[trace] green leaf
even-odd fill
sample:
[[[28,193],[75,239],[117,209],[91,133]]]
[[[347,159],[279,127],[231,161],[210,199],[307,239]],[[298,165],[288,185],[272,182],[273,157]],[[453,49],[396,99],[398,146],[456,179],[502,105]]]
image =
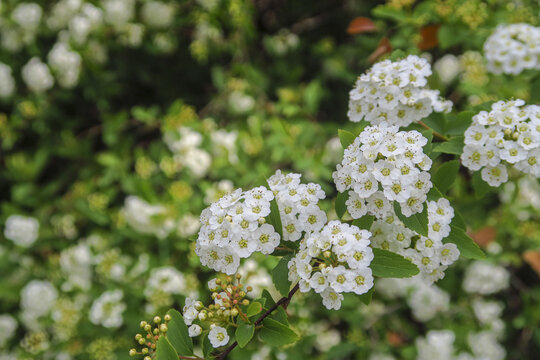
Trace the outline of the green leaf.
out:
[[[455,136],[444,142],[434,144],[433,147],[432,152],[446,153],[448,154],[461,155],[463,151],[464,143],[464,136]]]
[[[279,306],[276,310],[274,315],[271,318],[287,326],[289,326],[288,316],[286,312],[283,307]]]
[[[377,248],[373,248],[374,258],[372,261],[370,266],[374,276],[389,278],[404,278],[411,277],[419,273],[419,270],[417,266],[402,256],[393,252]]]
[[[374,221],[375,217],[371,215],[365,215],[360,218],[353,221],[352,224],[360,228],[361,229],[370,230],[371,227]]]
[[[465,231],[451,224],[451,231],[448,237],[442,240],[445,243],[454,243],[458,248],[462,256],[467,258],[474,259],[481,259],[485,258],[485,254],[475,242],[465,232]]]
[[[439,168],[433,177],[433,184],[439,189],[442,194],[446,193],[452,186],[455,182],[460,166],[460,162],[457,160],[454,160],[443,163]]]
[[[445,133],[446,124],[446,120],[443,114],[439,113],[433,112],[429,117],[422,120],[423,123],[427,125],[436,132],[443,134]]]
[[[420,213],[412,214],[409,218],[402,214],[401,209],[399,203],[394,202],[394,209],[399,219],[404,223],[406,227],[416,232],[421,235],[428,236],[428,223],[427,210],[427,206],[423,205],[423,211]]]
[[[272,225],[277,233],[280,235],[280,239],[283,239],[283,231],[281,219],[278,205],[276,199],[273,199],[270,203],[270,208],[271,212],[270,213],[266,218],[266,222]]]
[[[358,297],[365,305],[369,305],[372,299],[373,291],[374,291],[374,287],[372,287],[369,291],[365,293],[358,296]]]
[[[268,290],[264,289],[262,292],[261,297],[263,299],[265,299],[265,305],[263,305],[267,308],[271,308],[274,304],[275,306],[275,302],[272,297]]]
[[[158,340],[156,347],[156,360],[178,360],[179,357],[174,348],[165,336],[161,336]]]
[[[342,147],[345,149],[355,141],[356,137],[354,134],[348,131],[340,129],[338,129],[338,134]]]
[[[449,119],[447,123],[448,127],[446,134],[451,135],[463,135],[466,129],[470,126],[472,122],[472,118],[476,113],[472,111],[464,111],[454,115],[448,115]]]
[[[454,210],[454,217],[452,220],[451,225],[453,225],[460,229],[465,230],[466,230],[466,224],[461,214],[456,210]]]
[[[202,348],[204,357],[208,359],[208,358],[212,357],[210,355],[213,350],[213,346],[212,346],[207,334],[205,334],[202,341]]]
[[[298,340],[298,335],[291,329],[287,326],[275,320],[267,318],[263,322],[263,326],[260,332],[260,336],[263,341],[269,345],[279,347],[289,344],[293,343]]]
[[[170,342],[173,346],[177,353],[183,356],[192,355],[193,353],[193,343],[191,337],[189,337],[188,327],[186,325],[181,314],[177,310],[171,309],[167,313],[171,318],[167,325],[168,326],[167,337]]]
[[[444,196],[438,189],[435,185],[430,189],[430,190],[427,195],[427,199],[430,201],[436,201],[441,198],[444,198]]]
[[[287,256],[280,259],[278,263],[271,272],[273,282],[276,288],[280,293],[283,297],[287,297],[290,289],[291,283],[288,278],[288,263],[292,256]]]
[[[482,172],[478,171],[473,173],[472,178],[472,186],[475,192],[475,195],[477,199],[481,199],[482,198],[492,189],[490,185],[485,182],[481,177],[481,173]]]
[[[254,325],[248,324],[241,322],[240,322],[236,330],[235,335],[238,346],[241,348],[245,347],[253,337],[255,328]]]
[[[342,193],[338,193],[335,202],[335,208],[337,216],[341,219],[347,210],[345,203],[348,199],[349,197],[349,193],[350,192],[346,191]]]
[[[256,301],[253,301],[247,308],[246,313],[247,317],[250,317],[255,315],[261,312],[263,307],[261,303]]]

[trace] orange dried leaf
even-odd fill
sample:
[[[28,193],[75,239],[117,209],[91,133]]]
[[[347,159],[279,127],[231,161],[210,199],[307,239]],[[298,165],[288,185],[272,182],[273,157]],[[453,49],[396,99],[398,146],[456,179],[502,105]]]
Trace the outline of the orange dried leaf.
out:
[[[404,345],[405,341],[402,335],[396,332],[392,331],[387,331],[386,334],[387,340],[389,344],[395,347],[401,346]]]
[[[388,38],[384,37],[380,42],[378,46],[373,53],[369,56],[368,60],[370,63],[374,63],[377,59],[383,55],[392,51],[392,47]]]
[[[421,41],[419,42],[418,47],[421,50],[427,50],[436,47],[438,44],[438,38],[437,34],[440,27],[440,24],[431,24],[433,25],[428,25],[421,28],[420,33],[421,37]]]
[[[472,239],[480,246],[484,248],[485,248],[491,243],[495,240],[497,233],[495,228],[493,227],[485,227],[483,228],[470,234]]]
[[[364,17],[357,17],[351,21],[347,29],[347,33],[351,35],[363,33],[368,32],[372,32],[377,30],[375,25],[371,19]]]
[[[538,275],[540,275],[540,251],[536,251],[530,250],[531,251],[526,251],[522,256],[525,261],[529,264]]]

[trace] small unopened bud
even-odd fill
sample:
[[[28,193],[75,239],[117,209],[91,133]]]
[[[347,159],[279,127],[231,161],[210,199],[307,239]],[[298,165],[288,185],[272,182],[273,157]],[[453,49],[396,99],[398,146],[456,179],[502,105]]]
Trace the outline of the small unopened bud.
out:
[[[262,217],[260,219],[259,217],[258,223],[261,225],[266,223],[266,219]]]
[[[253,291],[253,288],[250,286],[249,285],[246,289],[248,293],[249,292]]]
[[[225,217],[227,221],[232,222],[232,216],[228,215]]]
[[[510,136],[512,134],[512,130],[510,129],[506,129],[505,128],[504,133],[506,136]]]
[[[159,316],[155,316],[153,320],[155,324],[159,324],[161,322],[161,318]]]
[[[520,134],[518,132],[514,132],[512,135],[513,140],[517,140],[519,138]]]
[[[144,345],[145,344],[145,340],[146,339],[142,338],[138,340],[138,342],[140,345]]]
[[[218,316],[222,316],[223,314],[223,312],[220,308],[218,311],[217,309],[216,315]]]
[[[204,312],[202,312],[198,314],[198,316],[199,320],[203,321],[206,320],[207,316],[208,315]]]
[[[149,349],[145,347],[145,348],[142,349],[142,353],[145,354],[147,354],[149,351]]]
[[[148,325],[145,325],[144,330],[148,332],[149,332],[153,329],[152,328],[150,324],[146,324]]]
[[[232,282],[232,277],[231,276],[227,276],[226,280],[227,280],[228,283]]]
[[[211,311],[209,312],[208,313],[208,318],[213,318],[214,317],[214,313]]]
[[[137,340],[137,341],[143,337],[141,334],[136,334],[135,336],[135,340]]]
[[[164,317],[164,321],[169,322],[171,320],[171,316],[168,314],[167,313]]]
[[[160,331],[164,333],[167,332],[168,328],[169,327],[165,324],[161,324],[159,328]]]
[[[136,349],[130,349],[129,351],[129,355],[132,357],[136,355],[137,353]]]
[[[158,327],[157,329],[156,327],[153,331],[154,336],[155,335],[158,335],[159,331]]]
[[[143,328],[147,325],[147,322],[145,321],[141,321],[140,323],[140,327]]]
[[[236,279],[239,279],[237,280],[241,279],[242,275],[238,273],[238,274],[235,275]]]
[[[321,269],[321,270],[325,268],[326,268],[326,264],[322,263],[320,264],[319,265],[319,269]]]
[[[216,279],[216,284],[219,284],[217,285],[221,284],[221,279]]]
[[[331,257],[332,253],[329,251],[324,251],[323,254],[324,257],[327,258]]]
[[[244,299],[242,302],[242,304],[247,306],[248,304],[249,306],[249,302],[250,303],[248,299]]]
[[[240,291],[239,294],[240,297],[245,297],[246,296],[246,292],[242,291]]]
[[[195,306],[196,309],[199,310],[203,308],[203,305],[201,301],[196,301]]]
[[[144,360],[152,360],[150,356],[146,356],[145,355]]]
[[[238,309],[235,308],[231,310],[232,317],[233,316],[237,316],[239,314]]]
[[[226,309],[228,310],[223,311],[223,315],[227,317],[229,317],[231,313],[230,310]]]

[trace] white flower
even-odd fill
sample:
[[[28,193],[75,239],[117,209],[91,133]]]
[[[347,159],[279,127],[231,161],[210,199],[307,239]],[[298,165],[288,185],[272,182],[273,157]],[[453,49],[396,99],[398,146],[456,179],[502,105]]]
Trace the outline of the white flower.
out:
[[[79,243],[78,245],[67,248],[60,253],[60,266],[67,279],[67,281],[62,288],[63,290],[67,290],[73,287],[79,288],[83,290],[89,290],[91,286],[92,268],[93,257],[88,246],[84,243]]]
[[[23,29],[28,32],[34,32],[37,28],[41,20],[42,12],[42,8],[36,3],[19,3],[12,13],[11,17],[15,23],[16,23]]]
[[[32,280],[21,290],[21,298],[20,305],[23,312],[32,315],[29,317],[37,318],[48,314],[51,309],[54,305],[58,296],[58,293],[55,287],[48,281]]]
[[[38,238],[39,226],[39,222],[35,218],[18,215],[10,215],[6,221],[4,232],[4,236],[8,239],[12,241],[16,244],[22,247],[28,247],[32,245]]]
[[[0,332],[2,335],[0,338],[0,348],[3,348],[7,341],[11,339],[15,333],[17,326],[17,322],[11,315],[5,314],[0,314]]]
[[[466,269],[463,285],[464,290],[469,293],[476,293],[486,295],[495,293],[505,289],[509,286],[510,275],[504,267],[495,265],[485,262],[475,261]]]
[[[349,110],[348,115],[350,120],[354,122],[365,120],[375,125],[385,122],[401,126],[406,126],[427,116],[433,111],[442,112],[451,111],[452,103],[441,98],[438,91],[423,88],[427,83],[427,76],[431,75],[431,69],[429,64],[426,60],[414,55],[410,55],[405,59],[393,62],[389,60],[385,60],[378,63],[358,78],[354,88],[350,91]]]
[[[498,74],[503,73],[516,75],[527,69],[540,69],[540,63],[538,56],[540,53],[540,28],[524,23],[519,24],[499,25],[491,36],[484,42],[484,52],[487,62],[488,71]]]
[[[122,290],[111,290],[105,292],[94,301],[90,309],[89,317],[91,322],[96,325],[101,325],[107,328],[119,328],[123,323],[123,317],[122,315],[126,308],[126,305],[122,302],[123,296]]]
[[[152,234],[160,238],[166,237],[174,228],[174,222],[170,219],[159,219],[166,215],[166,209],[161,205],[151,205],[142,199],[132,195],[126,198],[122,212],[128,224],[138,232],[148,234]]]
[[[323,305],[328,309],[331,310],[339,310],[341,307],[341,303],[343,299],[343,295],[332,290],[328,288],[322,293],[321,293]]]
[[[213,326],[210,331],[208,335],[208,339],[209,339],[213,347],[216,348],[226,345],[229,341],[229,336],[225,328],[218,326]]]
[[[195,337],[200,335],[202,331],[202,329],[199,325],[195,324],[192,324],[188,329],[188,333],[190,337]]]
[[[157,292],[167,294],[181,294],[185,292],[186,288],[186,282],[183,274],[174,268],[172,267],[162,267],[158,268],[154,268],[151,273],[144,290],[145,297],[150,297]]]
[[[433,66],[434,69],[437,73],[442,81],[447,84],[451,82],[455,79],[458,74],[461,70],[459,59],[455,56],[451,54],[446,54],[436,61]]]
[[[76,85],[78,81],[81,68],[81,57],[77,52],[70,50],[66,44],[58,42],[52,48],[48,55],[48,63],[55,73],[61,86],[66,88],[70,88]]]
[[[170,26],[174,20],[175,10],[174,6],[172,4],[159,1],[148,1],[150,2],[145,2],[142,8],[142,18],[145,23],[150,26],[156,28],[166,28]]]
[[[465,144],[461,158],[463,165],[474,171],[481,170],[482,179],[492,186],[497,187],[508,180],[507,166],[512,166],[521,171],[540,178],[540,107],[535,105],[523,106],[525,101],[517,99],[510,101],[500,101],[493,104],[490,112],[483,111],[474,116],[472,124],[465,132]]]
[[[15,89],[15,82],[13,77],[11,68],[5,64],[0,62],[0,98],[5,98],[10,97],[13,93]]]
[[[49,69],[46,64],[42,62],[39,58],[33,57],[26,63],[22,69],[22,77],[24,81],[30,90],[37,93],[40,93],[51,88],[54,84],[54,79],[51,74]]]

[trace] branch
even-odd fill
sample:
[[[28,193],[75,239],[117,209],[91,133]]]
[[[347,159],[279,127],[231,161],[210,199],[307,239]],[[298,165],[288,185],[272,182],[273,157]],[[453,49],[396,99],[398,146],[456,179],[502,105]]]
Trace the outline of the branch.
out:
[[[281,305],[286,310],[293,296],[299,289],[299,284],[296,284],[290,291],[287,297],[284,297],[279,300],[270,308],[264,313],[254,322],[254,326],[256,326],[263,322],[263,320],[267,317]],[[215,360],[224,360],[233,349],[238,345],[237,341],[232,344],[220,354],[216,355]]]
[[[448,138],[441,134],[435,131],[423,122],[421,121],[417,122],[423,127],[429,130],[432,130],[433,132],[433,136],[440,139],[444,141],[448,141]]]

